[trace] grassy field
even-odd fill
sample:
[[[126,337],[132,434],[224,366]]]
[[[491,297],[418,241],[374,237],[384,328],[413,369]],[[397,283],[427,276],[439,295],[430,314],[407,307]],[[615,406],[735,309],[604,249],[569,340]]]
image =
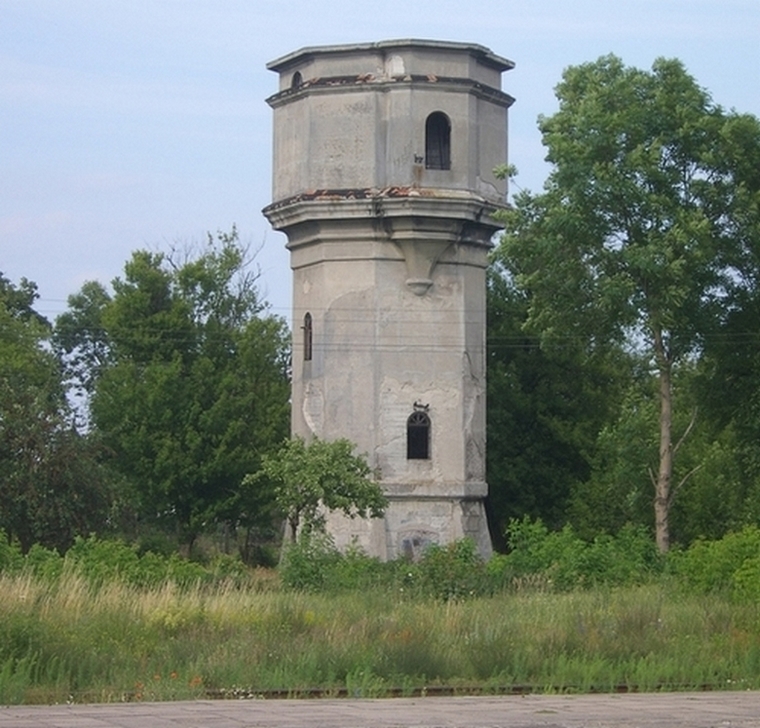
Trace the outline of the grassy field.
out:
[[[297,696],[315,688],[361,696],[379,696],[444,686],[463,693],[473,688],[492,693],[522,688],[540,691],[587,691],[681,689],[740,689],[760,687],[760,608],[755,602],[739,604],[717,595],[689,595],[663,580],[654,585],[599,588],[557,594],[517,583],[505,593],[457,601],[426,598],[382,588],[328,595],[282,590],[274,574],[263,574],[246,584],[134,587],[119,581],[93,583],[72,572],[52,580],[21,573],[0,575],[0,704],[183,699],[210,696],[248,697],[274,690]]]

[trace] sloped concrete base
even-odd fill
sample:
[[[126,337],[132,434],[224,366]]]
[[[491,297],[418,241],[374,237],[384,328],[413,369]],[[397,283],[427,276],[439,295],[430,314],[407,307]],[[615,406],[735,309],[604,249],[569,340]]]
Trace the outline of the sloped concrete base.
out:
[[[395,496],[391,499],[383,519],[350,519],[340,513],[327,514],[327,528],[339,550],[344,551],[351,546],[357,546],[369,555],[385,561],[400,558],[418,559],[430,544],[444,545],[467,537],[473,540],[482,558],[487,559],[493,554],[483,501],[480,497],[472,499],[436,497],[420,498]]]

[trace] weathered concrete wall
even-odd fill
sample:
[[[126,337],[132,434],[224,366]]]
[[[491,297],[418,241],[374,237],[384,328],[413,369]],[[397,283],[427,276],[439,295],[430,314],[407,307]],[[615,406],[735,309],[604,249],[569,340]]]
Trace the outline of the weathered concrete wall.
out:
[[[487,490],[485,479],[485,270],[490,239],[498,227],[492,216],[505,197],[504,182],[493,177],[492,168],[506,161],[506,115],[511,99],[500,90],[500,74],[511,65],[477,45],[406,41],[299,51],[269,65],[281,74],[281,91],[269,100],[275,111],[274,203],[264,210],[274,227],[287,232],[293,272],[293,433],[308,438],[349,438],[379,471],[390,505],[384,519],[368,522],[331,515],[327,523],[341,548],[356,540],[370,553],[386,558],[418,553],[430,540],[443,543],[469,535],[487,556],[491,548],[483,505]],[[425,169],[425,121],[432,111],[443,111],[451,121],[451,169]],[[430,451],[428,459],[407,458],[407,420],[415,409],[423,409],[430,417]],[[307,312],[312,320],[311,358],[306,360],[302,326]]]

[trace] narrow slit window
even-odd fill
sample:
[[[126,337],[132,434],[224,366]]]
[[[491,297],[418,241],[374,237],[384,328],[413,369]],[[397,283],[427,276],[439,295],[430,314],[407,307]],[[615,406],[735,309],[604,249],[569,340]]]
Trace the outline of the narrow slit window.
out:
[[[424,411],[416,411],[407,419],[407,459],[430,459],[430,418]]]
[[[296,89],[302,85],[302,75],[300,71],[296,71],[293,75],[291,81],[291,89]]]
[[[427,118],[425,128],[425,166],[429,169],[449,170],[451,166],[451,125],[448,116],[442,112],[433,112]]]
[[[311,361],[312,357],[312,349],[313,333],[312,318],[311,314],[307,312],[304,317],[303,326],[303,345],[304,361]]]

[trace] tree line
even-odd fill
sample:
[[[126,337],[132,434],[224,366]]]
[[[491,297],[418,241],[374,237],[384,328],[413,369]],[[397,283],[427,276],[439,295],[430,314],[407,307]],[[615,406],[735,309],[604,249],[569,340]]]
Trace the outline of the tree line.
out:
[[[719,108],[677,60],[657,60],[649,72],[629,67],[610,56],[566,70],[557,88],[558,112],[538,120],[551,170],[542,192],[519,191],[503,218],[505,231],[493,253],[487,296],[489,519],[497,547],[511,519],[528,516],[556,529],[568,525],[588,540],[632,526],[648,528],[660,551],[723,534],[760,520],[760,123],[755,117]],[[234,230],[213,235],[195,249],[177,247],[165,252],[135,251],[110,287],[90,281],[69,298],[68,310],[51,323],[35,311],[36,285],[0,278],[0,529],[26,551],[35,543],[65,551],[79,534],[110,533],[149,540],[168,533],[189,552],[204,532],[222,533],[248,562],[260,558],[260,545],[275,540],[284,515],[292,525],[312,512],[308,494],[324,496],[331,478],[312,474],[308,489],[283,495],[285,472],[277,455],[289,432],[289,332],[284,321],[266,310],[247,251]],[[382,505],[375,492],[363,491],[364,502],[336,493],[336,507],[374,512]],[[345,472],[362,487],[371,474],[356,459]]]
[[[490,290],[489,455],[491,488],[504,513],[536,515],[555,525],[570,521],[580,533],[614,532],[627,522],[649,525],[661,552],[701,537],[716,537],[760,517],[760,157],[760,124],[755,116],[722,110],[676,60],[657,59],[650,72],[627,67],[613,55],[566,70],[556,90],[560,110],[538,121],[552,169],[541,193],[520,192],[504,218],[506,231],[495,254]]]

